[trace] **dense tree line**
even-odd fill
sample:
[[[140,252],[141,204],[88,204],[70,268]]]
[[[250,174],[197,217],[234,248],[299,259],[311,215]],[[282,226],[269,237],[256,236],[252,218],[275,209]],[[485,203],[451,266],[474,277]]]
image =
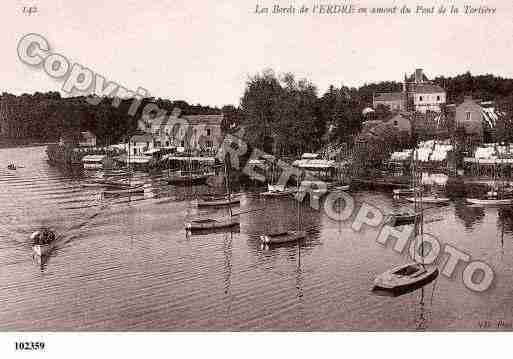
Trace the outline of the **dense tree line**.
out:
[[[378,92],[398,92],[402,90],[402,83],[390,81],[366,84],[358,88],[342,86],[330,86],[325,93],[318,97],[316,87],[307,80],[296,81],[291,73],[279,76],[271,70],[266,70],[249,79],[239,108],[247,133],[248,141],[257,147],[271,151],[270,143],[274,143],[279,147],[278,152],[282,154],[295,154],[302,151],[314,151],[320,149],[324,144],[338,142],[353,143],[361,128],[362,122],[368,120],[384,121],[390,119],[393,114],[383,105],[370,114],[363,115],[363,110],[368,107],[372,107],[374,94]],[[503,116],[497,122],[497,128],[509,128],[499,131],[513,140],[513,79],[507,79],[491,75],[481,75],[473,76],[468,72],[454,77],[436,77],[433,81],[447,90],[447,103],[459,103],[463,101],[464,96],[470,95],[474,98],[486,101],[495,101]]]
[[[14,139],[27,139],[44,142],[51,142],[56,141],[64,134],[78,135],[78,132],[88,130],[94,133],[97,137],[99,144],[104,145],[116,143],[124,139],[127,134],[136,132],[138,128],[138,122],[146,105],[150,103],[157,104],[159,111],[150,112],[149,116],[158,116],[158,112],[170,114],[175,107],[179,107],[183,115],[208,114],[221,114],[221,109],[198,105],[190,105],[184,101],[175,101],[151,98],[146,98],[142,100],[136,112],[131,114],[129,110],[133,103],[133,99],[116,100],[112,98],[102,98],[92,104],[86,97],[80,97],[62,98],[58,92],[36,93],[31,95],[25,94],[19,96],[3,93],[0,97],[0,124],[2,128],[2,134],[6,137]]]
[[[251,145],[279,155],[295,155],[301,152],[318,150],[327,143],[352,142],[361,129],[363,120],[388,120],[392,115],[386,107],[377,108],[371,115],[363,116],[361,111],[372,106],[374,93],[402,91],[402,83],[390,81],[366,84],[360,87],[331,86],[320,96],[315,85],[306,79],[297,79],[291,74],[276,75],[272,70],[266,70],[248,79],[239,107],[230,105],[220,108],[198,105],[191,105],[184,101],[155,98],[145,98],[134,115],[128,113],[134,99],[123,100],[115,107],[113,98],[102,98],[97,105],[92,105],[83,97],[63,98],[56,92],[15,95],[4,93],[0,96],[0,123],[3,128],[2,132],[12,138],[27,138],[40,141],[56,141],[62,133],[75,130],[89,130],[96,134],[100,144],[118,143],[126,134],[137,130],[137,123],[146,104],[153,103],[161,110],[169,114],[178,106],[184,115],[201,114],[224,114],[223,131],[237,130],[242,124],[246,132],[246,138]],[[454,77],[437,76],[433,81],[447,90],[447,103],[460,103],[466,94],[484,100],[495,100],[503,116],[497,125],[502,136],[513,139],[513,80],[490,75],[473,75],[468,72]],[[160,115],[155,111],[154,116]]]

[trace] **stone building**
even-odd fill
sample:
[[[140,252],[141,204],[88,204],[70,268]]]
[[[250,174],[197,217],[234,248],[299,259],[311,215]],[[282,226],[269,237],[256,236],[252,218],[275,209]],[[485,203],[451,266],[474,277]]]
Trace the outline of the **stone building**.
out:
[[[430,81],[424,73],[422,69],[416,69],[414,73],[408,77],[405,73],[402,92],[374,93],[373,104],[374,108],[380,105],[388,106],[392,110],[409,111],[425,113],[429,111],[437,112],[441,112],[441,106],[446,103],[446,90]]]

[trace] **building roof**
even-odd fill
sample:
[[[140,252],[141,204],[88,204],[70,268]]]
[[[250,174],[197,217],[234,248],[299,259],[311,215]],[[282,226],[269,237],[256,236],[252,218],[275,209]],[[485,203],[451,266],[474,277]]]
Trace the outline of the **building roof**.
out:
[[[376,93],[374,99],[376,101],[402,101],[404,98],[404,96],[402,92],[392,92],[388,93]]]
[[[445,91],[442,87],[435,84],[423,83],[419,83],[421,84],[414,84],[414,91],[417,93],[422,93],[424,94],[429,93],[445,93]]]

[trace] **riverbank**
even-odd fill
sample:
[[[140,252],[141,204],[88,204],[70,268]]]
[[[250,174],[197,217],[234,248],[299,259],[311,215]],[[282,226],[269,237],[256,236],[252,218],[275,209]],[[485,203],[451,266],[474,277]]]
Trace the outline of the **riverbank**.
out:
[[[0,137],[0,148],[5,148],[26,147],[34,147],[45,146],[47,145],[57,143],[55,142],[40,142],[39,140],[29,139],[18,139],[4,138]]]

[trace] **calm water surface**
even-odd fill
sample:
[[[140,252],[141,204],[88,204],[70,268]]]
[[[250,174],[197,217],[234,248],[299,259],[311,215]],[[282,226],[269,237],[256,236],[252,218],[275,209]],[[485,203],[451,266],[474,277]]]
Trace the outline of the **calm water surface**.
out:
[[[251,193],[245,193],[239,210],[267,209],[241,215],[240,232],[187,236],[183,228],[184,218],[198,214],[190,200],[198,193],[206,192],[206,187],[180,188],[164,185],[158,177],[140,176],[153,190],[156,198],[137,197],[118,199],[101,206],[97,189],[81,187],[83,180],[71,177],[48,165],[43,147],[0,149],[0,330],[382,330],[478,330],[480,320],[513,322],[513,213],[508,209],[470,207],[458,202],[431,212],[431,217],[444,220],[426,224],[425,231],[491,265],[497,273],[493,287],[485,293],[473,293],[461,281],[462,267],[458,266],[451,280],[442,276],[421,290],[395,298],[375,296],[370,291],[375,276],[393,266],[407,262],[408,258],[376,243],[378,229],[366,228],[356,234],[350,229],[351,223],[336,223],[320,212],[305,207],[301,209],[301,226],[310,233],[302,246],[287,245],[269,249],[261,248],[258,235],[265,231],[297,228],[297,206],[292,199],[262,199]],[[45,224],[64,234],[64,238],[43,267],[34,263],[28,238],[33,229]],[[355,199],[376,205],[386,211],[397,205],[387,192],[356,192]],[[5,167],[11,160],[23,167],[11,172]],[[218,209],[220,216],[227,209]]]

